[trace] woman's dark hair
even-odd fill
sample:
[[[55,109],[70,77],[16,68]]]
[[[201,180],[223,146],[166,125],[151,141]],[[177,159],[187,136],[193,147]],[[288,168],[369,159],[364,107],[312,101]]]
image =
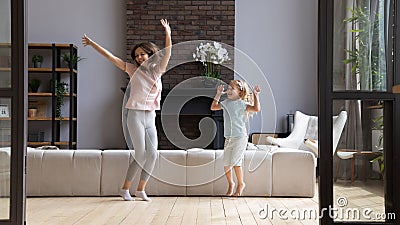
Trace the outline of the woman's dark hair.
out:
[[[135,52],[137,48],[140,48],[144,50],[149,56],[149,58],[155,53],[159,51],[160,50],[158,46],[151,42],[145,42],[138,44],[134,46],[131,52],[131,56],[134,61],[136,65],[138,65],[135,59]]]
[[[135,59],[135,53],[136,49],[140,48],[142,49],[148,54],[149,58],[148,62],[145,63],[149,66],[146,67],[151,71],[149,72],[156,73],[158,70],[158,63],[159,63],[162,56],[160,55],[162,54],[158,54],[154,57],[152,57],[156,52],[160,51],[160,48],[155,44],[151,42],[144,42],[136,45],[135,45],[131,51],[131,56],[133,60],[135,65],[139,67],[140,66]],[[142,70],[145,68],[141,68]]]

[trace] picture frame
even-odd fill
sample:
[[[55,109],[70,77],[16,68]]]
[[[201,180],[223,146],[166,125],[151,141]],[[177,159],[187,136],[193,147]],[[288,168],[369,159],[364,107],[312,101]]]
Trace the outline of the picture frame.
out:
[[[0,104],[0,117],[2,118],[6,118],[10,117],[9,106],[6,104]]]

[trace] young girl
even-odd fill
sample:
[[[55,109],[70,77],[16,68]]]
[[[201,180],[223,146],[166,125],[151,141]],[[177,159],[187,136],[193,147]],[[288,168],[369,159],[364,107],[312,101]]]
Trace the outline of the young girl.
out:
[[[171,37],[171,30],[167,20],[163,19],[161,21],[165,31],[165,51],[163,55],[157,54],[149,60],[147,60],[160,49],[155,44],[148,42],[138,44],[131,50],[131,56],[134,61],[133,64],[126,62],[112,54],[85,35],[82,38],[83,45],[92,47],[116,66],[127,73],[130,77],[130,94],[125,107],[128,111],[127,120],[127,125],[129,133],[135,152],[135,160],[130,164],[127,172],[125,181],[120,193],[123,199],[128,201],[133,200],[129,192],[132,180],[139,168],[142,168],[140,179],[135,196],[146,201],[150,201],[145,192],[145,188],[150,175],[154,167],[157,156],[157,149],[158,145],[157,134],[155,123],[156,110],[160,109],[161,90],[162,90],[161,76],[166,70],[171,54],[171,48],[172,44]]]
[[[224,127],[224,135],[225,139],[224,150],[224,170],[229,185],[226,195],[229,196],[241,196],[242,193],[245,187],[241,166],[245,150],[246,150],[248,140],[246,128],[246,122],[248,117],[248,113],[260,111],[260,106],[258,96],[260,92],[258,85],[254,87],[253,94],[254,104],[250,106],[250,95],[248,87],[246,83],[240,80],[232,80],[229,84],[227,92],[227,99],[219,103],[220,98],[222,94],[225,94],[223,85],[218,86],[216,95],[212,103],[211,108],[214,111],[223,109]],[[235,193],[233,193],[235,184],[232,175],[232,166],[234,168],[238,183]]]

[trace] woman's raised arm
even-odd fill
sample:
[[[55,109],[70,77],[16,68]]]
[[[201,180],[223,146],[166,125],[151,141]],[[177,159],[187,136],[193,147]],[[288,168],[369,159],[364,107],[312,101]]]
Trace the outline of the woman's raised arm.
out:
[[[167,20],[165,19],[160,19],[161,23],[163,26],[165,30],[165,53],[162,59],[160,64],[160,68],[161,72],[165,72],[169,61],[171,56],[172,41],[171,40],[171,29]]]
[[[124,71],[126,70],[126,65],[125,61],[124,61],[119,58],[115,56],[110,52],[92,40],[85,34],[84,34],[82,38],[82,42],[83,46],[89,46],[93,47],[96,51],[102,55],[120,69]]]

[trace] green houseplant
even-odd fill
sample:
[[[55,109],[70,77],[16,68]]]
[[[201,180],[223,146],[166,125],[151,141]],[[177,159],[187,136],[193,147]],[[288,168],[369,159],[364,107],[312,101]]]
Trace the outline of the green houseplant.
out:
[[[385,74],[379,69],[381,57],[385,54],[384,49],[379,46],[379,21],[380,17],[378,13],[371,15],[371,11],[361,5],[355,9],[350,9],[352,16],[343,20],[344,23],[352,23],[352,29],[348,31],[354,34],[352,39],[353,45],[352,49],[345,49],[347,56],[343,63],[352,65],[351,72],[354,76],[359,75],[359,82],[361,90],[380,90],[384,89],[384,84]]]
[[[42,55],[36,54],[32,56],[32,62],[34,66],[34,68],[40,68],[42,63],[44,59]]]
[[[72,67],[75,67],[79,61],[84,60],[82,59],[86,59],[85,58],[78,56],[75,54],[74,53],[71,57],[70,53],[64,53],[62,56],[63,61],[66,63],[67,63],[68,67],[70,67],[72,61]]]
[[[381,155],[378,156],[370,161],[371,163],[377,161],[379,164],[380,168],[379,168],[381,173],[383,173],[385,167],[384,166],[383,141],[383,133],[381,133],[378,138],[378,145],[375,147],[377,147],[379,152],[381,152]],[[373,121],[376,125],[376,129],[381,130],[383,130],[384,126],[383,119],[383,115],[381,115],[374,119],[373,120]]]
[[[68,84],[64,82],[56,82],[55,92],[56,96],[56,118],[57,116],[60,120],[63,119],[61,109],[64,104],[63,99],[64,101],[64,98],[68,92]]]
[[[28,84],[32,92],[36,93],[41,84],[41,80],[34,78],[30,80]]]

